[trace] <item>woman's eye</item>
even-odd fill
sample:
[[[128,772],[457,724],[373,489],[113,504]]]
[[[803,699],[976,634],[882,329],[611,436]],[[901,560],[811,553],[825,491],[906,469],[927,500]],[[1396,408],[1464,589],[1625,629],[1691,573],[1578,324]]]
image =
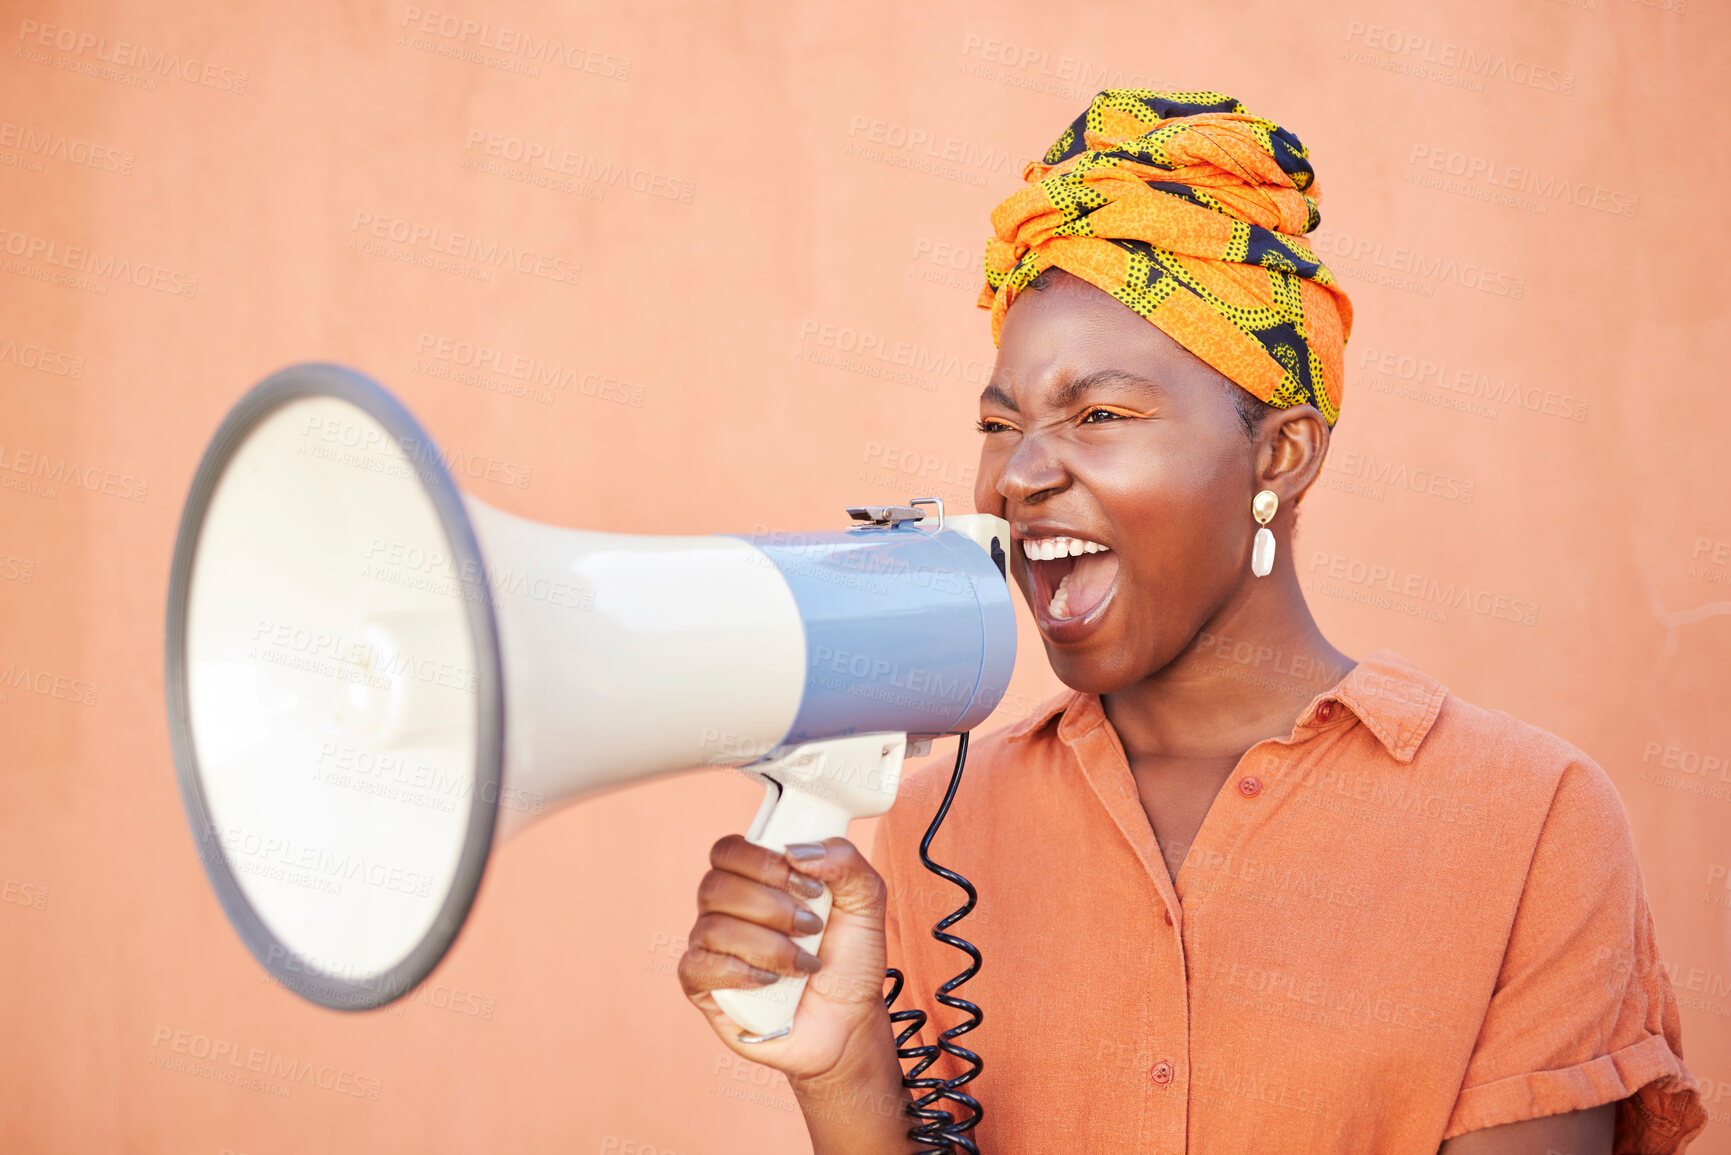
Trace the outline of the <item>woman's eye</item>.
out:
[[[977,428],[980,433],[987,434],[1001,432],[1012,431],[1014,427],[996,419],[982,418],[977,423]]]
[[[1086,411],[1080,419],[1079,423],[1098,423],[1123,419],[1123,415],[1105,408],[1095,407]]]

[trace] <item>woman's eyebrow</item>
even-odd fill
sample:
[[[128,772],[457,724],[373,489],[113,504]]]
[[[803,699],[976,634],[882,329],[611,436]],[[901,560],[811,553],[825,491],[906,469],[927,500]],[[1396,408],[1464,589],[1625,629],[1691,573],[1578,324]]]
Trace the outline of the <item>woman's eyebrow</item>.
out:
[[[1057,390],[1053,403],[1059,408],[1067,408],[1092,389],[1112,386],[1127,387],[1164,396],[1164,390],[1155,382],[1125,370],[1115,369],[1101,369],[1071,380]],[[1009,391],[998,383],[991,383],[981,392],[980,401],[1000,406],[1012,412],[1019,412],[1019,407]]]
[[[1127,387],[1164,396],[1164,390],[1155,382],[1125,370],[1115,369],[1103,369],[1072,379],[1058,390],[1054,399],[1058,408],[1068,408],[1092,389],[1111,386]]]
[[[1012,395],[1003,387],[995,383],[990,383],[982,392],[979,400],[983,403],[990,403],[998,405],[1013,412],[1020,412]]]

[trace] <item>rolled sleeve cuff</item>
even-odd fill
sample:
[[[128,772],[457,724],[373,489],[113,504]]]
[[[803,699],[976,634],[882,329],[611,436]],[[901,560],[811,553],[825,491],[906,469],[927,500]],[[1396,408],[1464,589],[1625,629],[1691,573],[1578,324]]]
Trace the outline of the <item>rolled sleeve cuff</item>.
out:
[[[1445,1131],[1445,1140],[1470,1131],[1629,1100],[1618,1108],[1614,1155],[1670,1155],[1701,1131],[1708,1119],[1695,1080],[1661,1035],[1654,1035],[1613,1053],[1570,1067],[1513,1076],[1463,1090]]]

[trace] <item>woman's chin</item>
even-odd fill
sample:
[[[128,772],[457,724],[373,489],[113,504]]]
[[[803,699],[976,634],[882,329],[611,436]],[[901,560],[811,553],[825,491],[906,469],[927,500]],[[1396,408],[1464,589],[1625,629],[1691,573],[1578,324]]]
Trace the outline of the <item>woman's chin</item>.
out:
[[[1065,686],[1083,693],[1102,695],[1120,691],[1138,680],[1139,676],[1126,659],[1128,655],[1123,648],[1109,643],[1082,647],[1055,644],[1050,638],[1043,638],[1047,656],[1054,672]]]

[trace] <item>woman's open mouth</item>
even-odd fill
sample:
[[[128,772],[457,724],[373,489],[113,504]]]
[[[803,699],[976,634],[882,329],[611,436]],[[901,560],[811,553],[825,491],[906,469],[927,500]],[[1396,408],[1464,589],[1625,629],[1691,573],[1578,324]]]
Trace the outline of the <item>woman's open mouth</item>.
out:
[[[1084,619],[1106,601],[1113,587],[1119,568],[1118,556],[1107,546],[1097,542],[1067,536],[1023,538],[1021,543],[1036,602],[1037,614],[1055,625]]]

